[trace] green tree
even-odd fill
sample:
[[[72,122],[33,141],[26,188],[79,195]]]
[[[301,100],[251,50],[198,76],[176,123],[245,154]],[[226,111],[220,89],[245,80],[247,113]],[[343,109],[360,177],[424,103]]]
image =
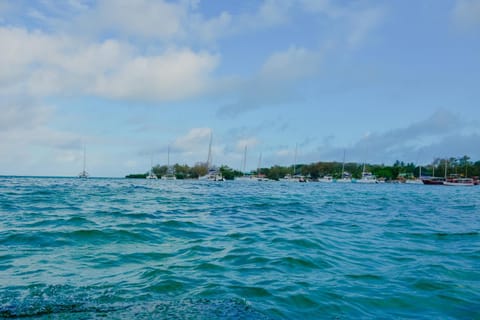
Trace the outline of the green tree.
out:
[[[220,172],[222,176],[225,180],[234,180],[235,176],[234,170],[225,165],[224,165],[220,167]]]
[[[464,176],[467,177],[468,175],[468,167],[471,165],[469,161],[470,159],[470,157],[466,155],[464,155],[464,156],[458,159],[459,166],[463,168],[464,168],[465,171]]]
[[[155,165],[152,169],[153,173],[158,177],[160,177],[166,174],[167,172],[168,167],[165,165]]]
[[[190,178],[194,178],[195,179],[205,175],[208,173],[208,168],[206,163],[198,163],[189,170],[189,172]]]

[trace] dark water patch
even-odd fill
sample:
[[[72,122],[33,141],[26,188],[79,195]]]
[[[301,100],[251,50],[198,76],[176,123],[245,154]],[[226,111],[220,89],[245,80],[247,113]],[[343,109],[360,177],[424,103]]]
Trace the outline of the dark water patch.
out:
[[[165,280],[157,281],[151,285],[146,289],[150,292],[154,292],[161,295],[169,296],[174,295],[180,292],[184,289],[185,285],[185,282],[172,279],[169,279]]]
[[[302,309],[315,309],[319,307],[319,303],[310,298],[308,295],[304,294],[296,294],[289,297],[295,307]]]
[[[445,232],[435,232],[417,233],[413,233],[409,232],[411,233],[405,233],[409,236],[413,238],[423,239],[438,240],[460,240],[464,238],[479,238],[480,240],[480,233],[478,232],[449,232],[451,233]]]
[[[205,262],[203,263],[197,264],[193,269],[201,272],[224,272],[228,270],[224,267],[218,264]]]
[[[59,303],[47,303],[43,304],[18,307],[19,306],[8,306],[0,308],[0,317],[7,319],[13,318],[36,319],[213,319],[211,320],[220,319],[269,319],[266,315],[256,310],[250,305],[243,300],[235,299],[220,300],[198,299],[187,299],[183,300],[175,300],[171,301],[115,304],[102,304],[98,305],[89,301],[85,302]]]
[[[80,230],[76,230],[68,233],[64,233],[64,237],[71,239],[75,241],[80,241],[88,243],[103,243],[101,242],[109,243],[113,242],[116,243],[123,243],[143,241],[151,239],[147,235],[143,233],[130,231],[122,229],[117,230],[113,229],[106,229],[102,230],[94,229],[84,229]]]
[[[148,267],[144,267],[141,272],[140,277],[142,280],[146,281],[147,284],[150,284],[152,280],[153,281],[160,278],[165,277],[167,278],[174,275],[174,272],[166,269],[164,268],[156,267],[158,268]]]
[[[228,287],[231,291],[235,293],[241,297],[248,300],[250,299],[259,298],[267,298],[272,296],[272,294],[267,290],[261,287],[249,286],[237,286],[233,285]]]
[[[161,224],[163,227],[177,229],[191,229],[196,227],[197,225],[193,222],[189,221],[173,220],[165,220],[167,221],[162,221]]]
[[[282,258],[273,260],[272,265],[284,267],[288,270],[303,269],[317,269],[319,265],[317,265],[309,259],[304,257],[284,257]]]
[[[172,257],[172,254],[168,253],[152,252],[138,252],[134,253],[124,254],[120,255],[120,259],[126,262],[141,262],[156,261],[160,262]]]
[[[413,284],[413,286],[416,290],[425,291],[439,291],[446,290],[450,288],[452,288],[452,284],[448,283],[444,283],[430,279],[418,279],[420,280],[416,280]]]
[[[187,249],[194,252],[207,254],[212,253],[219,252],[224,250],[224,248],[210,246],[204,245],[194,245]]]
[[[347,274],[346,277],[349,278],[357,280],[369,282],[376,281],[376,282],[381,281],[385,281],[385,278],[379,275],[373,274]]]
[[[60,233],[44,232],[29,232],[27,233],[16,233],[10,234],[4,237],[0,238],[0,244],[5,246],[14,247],[29,247],[40,248],[59,247],[64,246],[69,244],[69,241],[63,238]]]

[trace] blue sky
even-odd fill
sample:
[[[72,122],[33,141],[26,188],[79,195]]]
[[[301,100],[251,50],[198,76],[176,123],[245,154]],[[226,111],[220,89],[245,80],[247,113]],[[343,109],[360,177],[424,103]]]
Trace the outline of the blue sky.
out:
[[[82,169],[83,145],[87,147],[87,170],[94,176],[118,176],[147,171],[151,162],[165,164],[169,145],[171,161],[192,165],[207,159],[209,136],[213,131],[213,163],[240,169],[245,144],[248,148],[247,169],[254,169],[262,152],[262,166],[291,165],[298,144],[298,162],[341,161],[345,149],[347,161],[391,164],[396,160],[427,164],[435,158],[469,155],[473,160],[480,160],[480,0],[371,1],[287,0],[228,1],[206,0],[132,0],[0,1],[0,174],[74,176]]]

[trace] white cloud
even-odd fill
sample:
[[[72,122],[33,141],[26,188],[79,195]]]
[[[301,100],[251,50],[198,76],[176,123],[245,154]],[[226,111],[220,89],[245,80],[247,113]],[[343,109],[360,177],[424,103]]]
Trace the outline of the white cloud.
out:
[[[32,128],[44,125],[48,122],[53,112],[53,108],[41,106],[39,107],[33,107],[25,103],[22,104],[4,101],[0,106],[1,113],[0,120],[0,134],[23,128]]]
[[[324,15],[330,19],[332,23],[336,23],[343,27],[345,33],[343,37],[349,47],[357,47],[363,43],[363,42],[374,29],[380,25],[386,15],[386,11],[382,6],[372,7],[362,7],[362,2],[356,2],[346,5],[339,5],[338,2],[333,2],[329,0],[300,0],[303,7],[307,12]]]
[[[345,15],[344,11],[339,7],[332,4],[330,0],[299,0],[304,9],[308,12],[324,14],[328,16],[333,18],[337,18]]]
[[[209,89],[210,80],[209,75],[217,66],[219,57],[206,52],[194,52],[189,49],[168,49],[161,53],[149,55],[141,55],[130,45],[114,40],[107,40],[97,43],[84,43],[70,37],[49,35],[41,32],[29,32],[23,29],[13,28],[0,28],[0,42],[5,49],[0,54],[0,83],[5,84],[0,87],[0,94],[27,94],[39,96],[47,96],[53,94],[93,94],[110,98],[153,99],[159,101],[188,98]]]
[[[80,158],[80,153],[76,152],[81,146],[81,141],[78,135],[72,132],[50,128],[55,109],[48,106],[38,105],[33,101],[19,103],[0,103],[1,114],[0,123],[0,174],[28,174],[43,175],[58,172],[62,166],[73,167]]]
[[[183,32],[182,21],[186,13],[186,9],[184,5],[160,0],[158,1],[144,0],[103,0],[98,2],[98,6],[93,8],[80,20],[83,25],[89,25],[93,28],[110,32],[117,32],[125,36],[133,36],[150,38],[171,39]]]
[[[364,41],[373,29],[377,27],[384,18],[385,14],[384,10],[380,8],[369,8],[350,14],[350,18],[351,30],[347,37],[347,43],[352,47],[356,47],[362,44],[363,40]]]
[[[455,23],[462,28],[469,28],[473,27],[480,26],[480,1],[476,0],[457,0],[454,7],[453,12],[453,18]]]
[[[243,138],[238,140],[237,139],[236,146],[237,151],[243,151],[245,147],[250,148],[254,147],[259,144],[259,142],[257,138],[253,137],[248,137],[250,138]]]
[[[288,50],[272,54],[266,61],[260,71],[260,77],[266,82],[273,82],[294,81],[316,73],[318,71],[320,60],[320,53],[310,51],[304,48],[290,47]]]
[[[212,131],[210,128],[192,128],[186,135],[179,137],[174,141],[173,146],[178,150],[184,152],[188,152],[192,153],[197,152],[203,150],[208,150],[208,145],[209,141]]]
[[[152,57],[136,57],[120,67],[118,71],[107,74],[102,74],[99,78],[93,90],[93,92],[102,96],[117,98],[135,98],[140,100],[149,99],[160,101],[173,100],[186,98],[209,90],[210,81],[208,76],[218,64],[218,57],[212,55],[208,53],[195,53],[188,49],[180,50],[173,49],[167,50],[164,54]]]
[[[293,2],[292,0],[265,0],[260,7],[258,13],[258,19],[255,20],[268,26],[280,25],[285,23],[289,21],[289,10],[292,6]]]

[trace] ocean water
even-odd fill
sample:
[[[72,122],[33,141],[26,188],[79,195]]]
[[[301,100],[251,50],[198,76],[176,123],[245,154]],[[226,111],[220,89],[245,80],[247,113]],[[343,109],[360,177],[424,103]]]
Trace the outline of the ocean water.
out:
[[[373,318],[458,319],[480,319],[480,187],[453,187],[385,184],[379,185],[261,182],[154,181],[118,179],[22,178],[4,176],[0,181],[0,318],[49,319],[369,319]]]

